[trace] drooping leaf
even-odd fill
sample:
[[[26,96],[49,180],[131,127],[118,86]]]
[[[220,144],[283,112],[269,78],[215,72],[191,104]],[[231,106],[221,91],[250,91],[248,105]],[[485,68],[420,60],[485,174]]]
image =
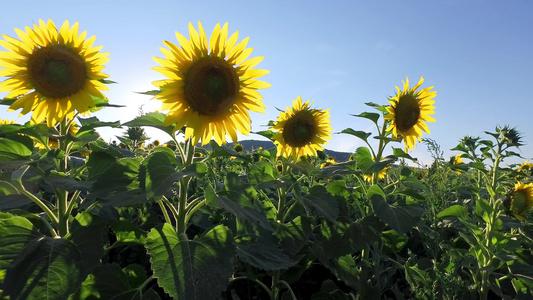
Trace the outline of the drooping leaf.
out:
[[[372,203],[374,211],[381,220],[392,228],[400,233],[406,233],[419,222],[424,210],[420,207],[415,205],[398,205],[394,206],[387,203],[384,193],[380,186],[374,185],[368,189],[368,197]]]
[[[394,148],[393,146],[393,155],[399,158],[403,158],[408,159],[412,161],[417,161],[417,159],[412,157],[407,153],[403,150],[399,148]]]
[[[279,243],[281,250],[293,256],[297,254],[309,241],[309,237],[312,231],[311,221],[306,216],[299,216],[287,223],[280,223],[277,225],[277,229],[274,234],[279,241]]]
[[[209,144],[212,148],[211,152],[209,156],[210,158],[219,157],[229,157],[233,156],[238,158],[246,162],[251,162],[251,158],[247,156],[246,156],[241,153],[229,148],[219,146],[215,141],[211,141]]]
[[[358,115],[353,115],[351,116],[365,118],[370,120],[374,122],[373,123],[377,124],[378,119],[379,121],[380,115],[381,114],[376,113],[364,112]]]
[[[81,132],[93,130],[94,128],[105,127],[110,127],[115,128],[120,127],[120,123],[119,121],[111,122],[103,122],[98,119],[99,118],[92,116],[94,117],[84,118],[86,119],[78,118],[78,119],[81,125],[81,129],[80,127],[78,131],[80,134]]]
[[[463,218],[467,216],[468,212],[468,210],[465,206],[461,205],[453,205],[441,211],[437,216],[439,218],[449,217],[452,216],[459,217]]]
[[[82,258],[79,264],[79,270],[81,281],[99,264],[100,260],[104,254],[103,248],[104,244],[103,240],[105,224],[101,219],[86,212],[82,212],[77,215],[72,222],[70,232],[67,238],[70,241],[75,245],[78,251],[77,251]]]
[[[361,139],[366,142],[367,142],[368,137],[372,134],[371,133],[362,131],[357,131],[350,128],[349,128],[342,130],[341,133],[349,134],[357,137]]]
[[[69,240],[43,236],[29,242],[19,254],[7,270],[4,285],[4,292],[13,299],[65,299],[72,293],[76,291],[84,278],[80,278],[80,265],[82,258],[79,249]]]
[[[31,147],[22,141],[18,141],[13,138],[0,137],[0,160],[4,160],[4,158],[9,158],[6,160],[10,160],[9,157],[17,158],[22,159],[20,158],[28,157],[31,155],[33,147],[33,142],[31,142]],[[25,137],[28,139],[32,140],[28,137]]]
[[[355,153],[355,160],[357,165],[361,170],[362,172],[366,174],[368,169],[374,164],[374,161],[371,154],[369,149],[365,147],[358,147]]]
[[[50,174],[44,178],[45,182],[56,188],[60,188],[67,191],[72,192],[79,190],[84,191],[91,189],[92,185],[92,181],[79,181],[73,178],[69,177],[64,174],[59,173],[55,172]]]
[[[216,299],[228,284],[228,280],[233,272],[233,265],[235,254],[235,249],[232,243],[233,237],[229,228],[219,225],[213,228],[201,237],[193,240],[178,236],[170,224],[164,224],[163,226],[152,229],[148,235],[146,242],[146,248],[151,258],[152,269],[154,272],[153,276],[158,279],[158,283],[173,299],[189,299],[193,300],[208,299]]]
[[[138,127],[147,126],[157,128],[167,133],[171,136],[173,136],[174,126],[170,125],[168,126],[164,126],[164,121],[166,117],[164,113],[158,112],[151,112],[141,116],[137,117],[133,120],[122,124],[124,126],[135,127],[140,126]]]
[[[333,223],[323,220],[321,227],[321,244],[324,250],[324,253],[327,258],[337,258],[344,255],[349,254],[362,249],[367,245],[378,240],[385,225],[376,217],[367,217],[361,221],[353,222],[348,218],[344,217],[340,217],[338,221]]]
[[[223,191],[215,192],[209,185],[205,189],[205,197],[208,205],[223,209],[235,215],[236,217],[258,225],[265,229],[272,231],[272,227],[268,221],[263,207],[257,202],[251,202],[251,197],[249,196],[255,192],[251,187],[246,188],[240,191],[236,190]]]
[[[41,235],[30,221],[23,217],[17,216],[10,214],[0,212],[0,270],[5,269],[8,267],[22,250],[26,244],[35,239],[39,238]]]
[[[121,220],[115,222],[111,224],[111,228],[115,234],[117,240],[114,245],[127,244],[132,243],[144,245],[145,240],[146,236],[146,233],[127,221]]]
[[[287,269],[296,264],[299,261],[288,258],[275,244],[271,242],[271,239],[260,239],[256,241],[237,243],[236,248],[238,257],[243,261],[257,268],[268,271]]]
[[[301,197],[297,197],[304,207],[311,212],[316,213],[325,218],[331,222],[335,222],[336,219],[339,213],[339,209],[337,201],[334,196],[331,195],[324,186],[320,185],[315,185],[310,189],[309,193],[300,198]]]

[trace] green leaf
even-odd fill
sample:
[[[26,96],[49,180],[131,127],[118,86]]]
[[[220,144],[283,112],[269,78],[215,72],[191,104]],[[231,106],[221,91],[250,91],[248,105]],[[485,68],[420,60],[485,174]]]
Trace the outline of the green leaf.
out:
[[[209,158],[220,157],[229,157],[233,156],[238,158],[246,162],[252,162],[251,158],[241,153],[229,148],[219,146],[215,141],[212,141],[208,144],[210,145],[212,149]]]
[[[139,185],[139,170],[141,163],[142,157],[136,158],[127,158],[121,159],[114,163],[101,174],[98,177],[95,181],[89,194],[89,201],[84,201],[83,206],[92,204],[91,201],[96,201],[97,197],[102,204],[111,204],[117,206],[123,206],[136,204],[146,202],[146,196],[140,188]]]
[[[70,232],[67,238],[70,241],[76,246],[79,254],[83,259],[79,261],[79,271],[81,280],[85,279],[88,274],[92,272],[95,267],[100,263],[100,260],[104,254],[103,246],[104,246],[103,236],[104,236],[105,223],[99,218],[86,212],[82,212],[77,215],[72,222]]]
[[[400,205],[394,206],[387,203],[385,195],[380,186],[374,185],[368,189],[367,197],[372,201],[374,211],[381,220],[399,233],[406,233],[419,222],[424,210],[420,207],[415,205]]]
[[[78,191],[76,190],[85,191],[91,189],[92,185],[92,181],[79,181],[73,178],[68,177],[64,174],[59,173],[55,172],[45,176],[44,180],[53,187],[62,189],[71,192]]]
[[[369,102],[365,103],[365,105],[375,108],[375,109],[384,113],[387,113],[386,106],[380,105],[372,102]]]
[[[368,137],[372,134],[367,132],[361,131],[357,131],[350,128],[348,128],[343,130],[342,129],[341,133],[349,134],[357,137],[361,139],[366,142],[367,142]]]
[[[115,246],[124,244],[128,244],[132,243],[144,245],[146,236],[146,233],[138,228],[138,227],[127,221],[121,221],[117,221],[112,223],[110,227],[115,234],[117,240],[114,245]]]
[[[164,113],[158,112],[151,112],[141,116],[137,117],[133,120],[122,124],[124,126],[135,127],[140,126],[138,127],[147,126],[157,128],[167,133],[171,136],[173,136],[174,126],[170,125],[168,126],[164,126],[164,121],[166,117]]]
[[[376,113],[364,112],[358,115],[353,115],[351,116],[365,118],[370,120],[373,121],[377,126],[377,121],[379,120],[380,116],[380,114]]]
[[[153,276],[158,279],[159,284],[173,299],[216,299],[229,283],[229,279],[233,273],[233,265],[235,254],[235,249],[232,242],[233,238],[231,231],[227,227],[220,225],[213,228],[200,238],[193,240],[178,237],[171,225],[165,223],[162,227],[153,228],[148,235],[146,243],[146,248],[151,258]]]
[[[24,217],[16,216],[6,213],[0,212],[0,236],[3,238],[0,238],[0,270],[5,269],[8,267],[22,250],[26,244],[35,239],[42,237],[32,223]]]
[[[90,117],[84,119],[78,118],[79,121],[81,125],[81,127],[78,132],[80,133],[85,131],[89,131],[99,127],[109,127],[116,128],[120,127],[120,123],[119,121],[111,122],[104,122],[100,121],[97,117]]]
[[[163,152],[154,152],[147,157],[143,162],[143,164],[146,168],[146,181],[145,183],[148,196],[156,195],[154,196],[162,195],[168,191],[169,191],[176,181],[184,177],[186,175],[176,172],[175,167],[172,166],[171,161],[167,154]]]
[[[0,181],[0,210],[5,210],[9,209],[16,208],[32,203],[33,201],[26,196],[19,193],[16,187],[10,183],[6,181]]]
[[[111,299],[115,300],[124,299],[142,299],[142,291],[137,289],[136,289],[139,285],[131,283],[128,276],[128,269],[122,269],[116,262],[111,264],[99,265],[94,272],[94,284],[95,290],[97,290],[101,299]],[[147,276],[139,272],[144,272],[144,269],[141,267],[141,270],[138,270],[140,276],[144,275],[145,278]],[[139,265],[132,265],[136,266],[140,267]]]
[[[346,184],[346,180],[337,180],[330,183],[326,186],[326,190],[331,194],[334,196],[341,196],[345,198],[349,197],[350,193]]]
[[[271,242],[271,239],[260,239],[257,241],[245,242],[236,244],[236,249],[238,257],[243,261],[253,266],[262,270],[269,271],[287,269],[295,265],[299,261],[288,258],[275,244]]]
[[[374,160],[372,158],[372,154],[371,154],[369,149],[365,147],[358,147],[355,153],[355,160],[357,165],[361,170],[362,172],[366,174],[368,169],[374,164]]]
[[[321,230],[321,244],[324,250],[324,253],[327,258],[337,258],[344,255],[349,254],[362,249],[367,245],[380,239],[381,232],[385,226],[377,217],[367,217],[359,222],[353,222],[348,218],[341,216],[337,222],[331,223],[324,220],[322,221]]]
[[[399,158],[403,158],[408,159],[415,162],[417,161],[417,158],[414,158],[412,157],[407,153],[403,150],[399,148],[394,148],[393,146],[393,155]]]
[[[10,138],[0,137],[0,160],[3,160],[5,156],[15,155],[13,157],[21,158],[28,157],[32,154],[33,143],[29,137],[25,137],[31,141],[31,146],[27,144],[26,139],[16,138],[12,137]]]
[[[272,138],[272,137],[277,133],[270,130],[263,130],[265,131],[254,132],[254,133],[262,136],[267,138],[267,139],[271,140]]]
[[[274,234],[279,241],[282,251],[294,256],[309,242],[309,237],[312,232],[312,227],[309,218],[303,216],[299,216],[287,223],[278,223],[277,228],[274,232]]]
[[[255,190],[249,186],[243,186],[241,190],[237,189],[228,191],[223,191],[215,192],[211,186],[207,186],[205,189],[205,196],[207,204],[227,211],[234,215],[238,218],[260,226],[265,229],[272,231],[272,227],[268,221],[265,210],[257,201],[252,203],[251,199],[257,198]]]
[[[436,217],[441,218],[453,216],[462,218],[466,218],[468,213],[468,209],[465,206],[461,205],[453,205],[441,211]]]
[[[302,199],[297,198],[307,210],[316,213],[325,218],[331,222],[335,222],[336,219],[339,213],[339,209],[337,201],[334,196],[331,195],[324,186],[320,185],[314,185],[310,190],[308,194],[304,195]]]
[[[72,242],[65,239],[54,238],[46,236],[31,241],[27,244],[7,270],[4,285],[4,292],[13,299],[64,299],[77,290],[83,279],[80,276],[80,266],[82,259],[79,249]]]

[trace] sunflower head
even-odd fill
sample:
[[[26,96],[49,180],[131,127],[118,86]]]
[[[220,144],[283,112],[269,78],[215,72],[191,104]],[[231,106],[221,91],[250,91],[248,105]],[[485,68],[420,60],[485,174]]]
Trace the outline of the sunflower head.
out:
[[[33,29],[26,27],[24,31],[15,28],[19,40],[3,34],[0,43],[7,51],[0,51],[0,76],[8,78],[0,84],[0,92],[10,92],[6,97],[16,99],[10,106],[10,110],[22,109],[21,116],[32,111],[31,123],[40,123],[46,120],[48,127],[54,126],[66,117],[72,120],[76,111],[84,115],[89,113],[91,109],[96,107],[95,99],[107,100],[100,91],[108,88],[100,81],[109,76],[100,72],[104,69],[103,64],[109,60],[106,53],[99,53],[100,47],[93,47],[95,36],[85,40],[87,32],[79,33],[79,23],[74,23],[71,28],[67,19],[58,30],[51,20],[46,23],[39,19],[39,25],[35,24]]]
[[[248,136],[251,121],[247,111],[264,112],[264,105],[261,100],[262,96],[255,90],[266,88],[271,85],[256,79],[270,73],[266,70],[253,69],[264,57],[247,58],[252,53],[252,48],[246,48],[248,37],[237,44],[238,31],[228,37],[228,26],[227,22],[221,29],[220,24],[216,25],[209,40],[200,22],[198,31],[189,23],[189,40],[176,31],[179,46],[167,41],[163,43],[170,49],[160,48],[166,59],[153,57],[161,66],[152,68],[169,78],[152,83],[161,90],[154,98],[162,102],[162,110],[168,112],[164,122],[165,126],[173,125],[176,131],[185,126],[185,139],[192,139],[193,144],[199,143],[200,139],[203,146],[213,138],[220,145],[226,142],[226,135],[230,136],[233,142],[237,143],[237,131]]]
[[[433,105],[435,101],[431,100],[436,96],[436,92],[431,90],[433,87],[418,90],[424,80],[422,76],[420,80],[414,87],[410,88],[408,77],[404,83],[403,90],[397,87],[396,95],[389,100],[390,106],[387,107],[387,113],[384,118],[391,121],[387,131],[392,131],[393,137],[396,138],[399,136],[403,138],[405,146],[405,151],[409,150],[414,150],[417,140],[421,142],[422,132],[430,133],[430,132],[425,122],[435,122],[435,119],[428,115],[434,114]]]
[[[452,163],[455,164],[463,163],[462,154],[458,154],[452,158]]]
[[[302,104],[302,99],[300,95],[293,102],[292,109],[287,106],[287,110],[281,113],[271,130],[278,132],[272,138],[277,147],[277,156],[291,157],[295,160],[301,157],[308,156],[316,156],[318,151],[324,150],[323,144],[327,144],[326,140],[331,139],[330,135],[332,130],[330,122],[330,117],[329,110],[315,109],[310,108],[309,100]]]
[[[518,172],[525,172],[529,170],[533,170],[533,163],[528,163],[527,159],[518,169]]]
[[[518,181],[515,185],[513,190],[510,195],[511,201],[510,208],[512,213],[520,220],[524,220],[524,215],[530,211],[533,206],[533,183],[524,184]]]

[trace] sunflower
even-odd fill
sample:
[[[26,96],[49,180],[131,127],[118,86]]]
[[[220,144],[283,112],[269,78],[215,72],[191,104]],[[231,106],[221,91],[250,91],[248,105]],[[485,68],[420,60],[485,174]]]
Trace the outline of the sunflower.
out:
[[[533,207],[533,183],[526,184],[520,183],[522,182],[517,182],[514,187],[514,189],[511,194],[511,210],[516,217],[521,220],[524,220],[523,216]]]
[[[523,164],[519,167],[518,172],[524,172],[528,170],[533,170],[533,163],[528,163],[527,159]]]
[[[0,119],[0,125],[19,124],[15,121],[11,120],[6,120]]]
[[[462,154],[457,154],[457,155],[453,157],[453,164],[458,164],[463,163]]]
[[[162,101],[161,109],[168,112],[164,122],[164,126],[174,125],[174,129],[178,130],[186,125],[185,134],[185,139],[192,139],[193,145],[201,141],[202,145],[207,144],[213,137],[219,145],[226,143],[226,135],[230,136],[233,142],[237,143],[237,131],[247,136],[250,131],[250,117],[247,110],[265,113],[265,107],[261,100],[262,96],[255,90],[270,87],[268,83],[256,79],[270,72],[266,70],[253,69],[264,57],[258,57],[247,59],[253,49],[247,47],[248,37],[237,44],[238,31],[228,37],[228,23],[221,28],[217,23],[209,40],[199,21],[199,33],[189,22],[189,40],[176,31],[179,47],[168,41],[162,42],[170,49],[160,48],[166,59],[154,57],[155,61],[162,65],[152,68],[169,78],[152,83],[161,90],[154,98]]]
[[[302,104],[302,99],[299,95],[293,102],[292,109],[288,107],[286,111],[281,113],[271,130],[278,131],[272,138],[277,147],[277,157],[282,156],[287,158],[291,156],[295,160],[303,156],[317,156],[317,150],[324,150],[323,144],[327,144],[326,139],[331,139],[330,135],[332,130],[330,122],[330,118],[329,109],[325,110],[319,109],[311,109],[308,101]]]
[[[428,115],[435,113],[432,99],[436,96],[436,91],[430,91],[433,87],[426,88],[419,91],[417,90],[425,80],[421,77],[420,81],[412,88],[409,87],[409,81],[407,77],[402,91],[397,87],[397,94],[388,101],[391,105],[386,108],[388,112],[385,116],[385,119],[390,120],[390,125],[386,131],[392,131],[394,139],[400,136],[404,139],[405,151],[414,150],[417,140],[421,142],[422,132],[430,133],[425,121],[430,122],[435,122],[435,119]]]
[[[388,170],[392,168],[391,167],[390,165],[382,169],[378,174],[378,180],[382,180],[384,179],[386,175]],[[373,174],[364,174],[364,180],[368,182],[372,182]]]
[[[51,19],[46,24],[43,20],[39,20],[39,25],[34,24],[34,28],[25,27],[26,32],[15,28],[19,40],[2,34],[4,40],[0,40],[0,45],[9,51],[0,51],[0,70],[0,75],[9,78],[0,83],[0,92],[10,92],[5,98],[17,98],[10,106],[10,111],[22,109],[21,116],[32,111],[31,123],[42,123],[45,119],[49,127],[55,126],[67,116],[72,119],[76,110],[83,115],[88,114],[90,109],[96,106],[93,98],[98,98],[108,101],[100,91],[108,88],[100,81],[109,76],[100,72],[104,69],[103,64],[109,60],[106,53],[99,53],[100,47],[92,47],[96,36],[86,39],[86,31],[78,35],[79,25],[76,21],[71,28],[67,19],[58,30]]]

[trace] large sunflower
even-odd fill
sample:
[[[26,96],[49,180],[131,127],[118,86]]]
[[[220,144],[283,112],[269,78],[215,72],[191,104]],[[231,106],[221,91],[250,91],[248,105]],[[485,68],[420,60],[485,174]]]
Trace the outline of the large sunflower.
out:
[[[6,40],[0,40],[0,45],[9,51],[0,51],[0,70],[0,75],[9,78],[0,83],[0,91],[9,92],[6,98],[17,98],[10,106],[10,111],[22,108],[21,116],[32,111],[31,123],[40,123],[46,120],[48,126],[52,127],[66,117],[73,118],[75,110],[84,115],[92,108],[96,106],[93,97],[107,100],[100,91],[108,88],[100,81],[109,76],[100,72],[104,69],[103,64],[109,60],[106,53],[99,53],[101,47],[92,47],[96,36],[86,39],[86,30],[78,35],[79,25],[76,21],[71,28],[67,19],[58,30],[51,19],[46,24],[43,20],[39,20],[39,25],[34,24],[34,28],[25,27],[26,32],[15,28],[19,40],[6,35],[1,35]]]
[[[329,109],[325,110],[319,109],[311,109],[308,101],[302,104],[302,99],[300,95],[293,102],[292,109],[288,107],[286,111],[281,113],[271,130],[278,131],[272,138],[277,147],[277,156],[291,157],[295,160],[303,156],[317,156],[317,150],[324,150],[323,144],[327,144],[326,139],[331,139],[330,135],[332,130],[331,126]]]
[[[533,207],[533,183],[526,184],[520,183],[522,182],[517,182],[514,187],[514,189],[511,194],[511,210],[516,217],[521,220],[524,220],[523,216]]]
[[[430,133],[430,132],[425,122],[435,122],[435,119],[428,115],[434,114],[434,101],[430,100],[436,96],[436,91],[430,91],[433,87],[426,88],[419,91],[417,90],[425,80],[421,77],[420,81],[412,88],[409,87],[409,81],[407,77],[402,91],[396,86],[397,92],[395,96],[391,98],[389,102],[392,105],[387,107],[388,114],[384,118],[390,120],[390,125],[386,131],[392,130],[394,139],[400,136],[404,139],[405,151],[409,150],[414,150],[417,140],[421,142],[422,132]]]
[[[163,65],[152,68],[170,79],[152,82],[161,92],[154,97],[162,102],[161,110],[169,110],[164,122],[165,126],[174,125],[176,131],[186,125],[185,139],[191,138],[194,144],[201,140],[202,145],[206,144],[214,137],[219,146],[226,142],[226,135],[230,136],[233,141],[237,143],[237,131],[247,136],[250,131],[250,118],[247,110],[264,113],[264,105],[261,100],[262,96],[255,90],[270,87],[268,83],[256,79],[269,73],[269,71],[253,69],[264,57],[258,57],[247,59],[253,49],[246,48],[248,37],[237,44],[238,31],[228,38],[228,26],[227,22],[221,29],[220,24],[216,25],[209,41],[202,26],[199,21],[199,32],[189,23],[189,40],[176,31],[176,36],[179,42],[180,48],[168,41],[162,42],[170,49],[160,48],[166,59],[154,57],[155,61]]]

